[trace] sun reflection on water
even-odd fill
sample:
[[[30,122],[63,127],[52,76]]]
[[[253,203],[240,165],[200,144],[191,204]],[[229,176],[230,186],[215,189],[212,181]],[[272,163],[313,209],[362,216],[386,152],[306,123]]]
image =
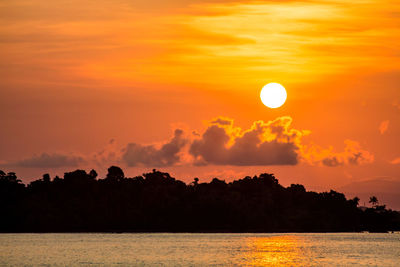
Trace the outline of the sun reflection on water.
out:
[[[245,265],[256,266],[281,265],[292,266],[306,263],[306,258],[301,248],[304,241],[299,236],[273,236],[269,237],[253,237],[248,239],[247,243],[248,249],[242,257],[242,264]]]

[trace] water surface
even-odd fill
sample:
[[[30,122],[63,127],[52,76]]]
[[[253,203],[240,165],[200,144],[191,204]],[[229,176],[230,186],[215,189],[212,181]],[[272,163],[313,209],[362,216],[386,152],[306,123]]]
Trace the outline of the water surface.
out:
[[[258,266],[273,265],[310,266],[333,265],[353,265],[400,266],[400,233],[348,233],[272,234],[220,234],[160,233],[118,234],[96,233],[78,233],[74,234],[0,234],[0,266],[7,266],[123,266],[152,266],[231,265]]]

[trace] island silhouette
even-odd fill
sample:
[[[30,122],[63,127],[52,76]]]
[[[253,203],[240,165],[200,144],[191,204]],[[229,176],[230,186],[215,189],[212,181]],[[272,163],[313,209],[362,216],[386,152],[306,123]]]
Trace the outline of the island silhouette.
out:
[[[318,193],[306,190],[303,185],[293,184],[287,187],[282,186],[273,174],[264,173],[253,177],[248,176],[228,183],[217,178],[208,183],[200,183],[198,178],[194,178],[192,183],[187,184],[172,177],[167,173],[156,170],[133,178],[125,177],[123,170],[116,166],[111,166],[105,178],[98,180],[96,171],[77,170],[65,173],[63,179],[57,176],[52,180],[49,173],[25,186],[13,172],[6,173],[0,170],[0,209],[1,215],[0,232],[349,232],[360,231],[383,232],[400,230],[400,213],[379,205],[376,197],[371,197],[371,207],[359,207],[359,198],[347,199],[344,194],[334,191]]]

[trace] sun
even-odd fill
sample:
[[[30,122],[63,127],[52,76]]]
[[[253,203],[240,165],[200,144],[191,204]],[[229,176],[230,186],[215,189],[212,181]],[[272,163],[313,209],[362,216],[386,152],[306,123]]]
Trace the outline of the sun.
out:
[[[277,108],[282,106],[285,102],[287,98],[287,94],[285,89],[281,84],[277,83],[267,83],[262,89],[260,95],[261,100],[264,105],[270,108]]]

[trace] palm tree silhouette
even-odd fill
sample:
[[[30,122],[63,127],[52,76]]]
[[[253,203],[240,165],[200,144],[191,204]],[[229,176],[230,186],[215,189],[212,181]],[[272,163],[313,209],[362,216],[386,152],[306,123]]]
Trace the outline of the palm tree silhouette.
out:
[[[375,207],[376,206],[377,206],[379,201],[378,200],[376,196],[371,196],[369,202],[370,203]]]

